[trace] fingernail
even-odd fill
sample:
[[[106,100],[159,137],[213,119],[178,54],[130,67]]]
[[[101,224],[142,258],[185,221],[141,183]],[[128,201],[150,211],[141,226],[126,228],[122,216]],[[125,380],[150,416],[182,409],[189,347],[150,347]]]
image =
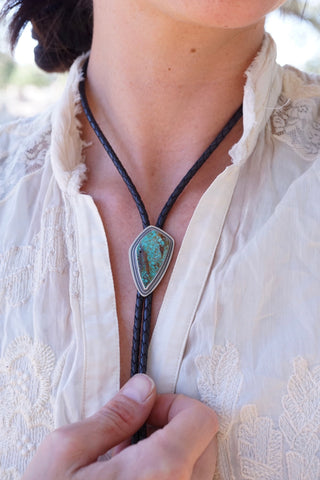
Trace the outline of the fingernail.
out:
[[[137,374],[128,381],[124,386],[121,391],[122,394],[131,399],[139,403],[145,402],[150,395],[155,386],[155,385],[152,379],[146,375],[142,374]]]

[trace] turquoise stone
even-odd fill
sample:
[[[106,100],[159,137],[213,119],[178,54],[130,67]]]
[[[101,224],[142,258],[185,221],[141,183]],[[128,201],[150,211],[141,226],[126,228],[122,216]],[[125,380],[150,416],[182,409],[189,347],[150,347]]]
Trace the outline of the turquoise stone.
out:
[[[172,256],[174,241],[172,237],[162,230],[156,227],[149,226],[140,234],[131,247],[130,252],[130,262],[134,280],[138,290],[143,296],[149,295],[156,287],[164,276]]]
[[[139,242],[136,252],[140,275],[145,288],[151,283],[158,273],[166,257],[167,257],[170,246],[170,241],[165,235],[155,230],[149,230],[145,236]]]

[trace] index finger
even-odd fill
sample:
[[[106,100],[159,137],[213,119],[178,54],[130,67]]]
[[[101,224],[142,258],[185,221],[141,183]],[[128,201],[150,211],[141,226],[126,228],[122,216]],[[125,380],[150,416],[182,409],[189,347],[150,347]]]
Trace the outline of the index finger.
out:
[[[181,456],[187,458],[193,463],[200,457],[214,438],[218,430],[218,420],[214,411],[197,400],[181,395],[166,394],[168,395],[159,395],[153,409],[148,421],[152,425],[163,428],[154,433],[150,438],[154,436],[164,435],[166,439],[168,448],[172,450],[175,455]]]
[[[171,479],[191,480],[194,469],[197,475],[202,473],[203,468],[197,469],[197,462],[213,439],[217,430],[217,418],[213,411],[196,400],[179,395],[168,395],[158,396],[153,410],[147,421],[161,428],[146,439],[124,449],[109,461],[105,462],[98,462],[78,471],[76,476],[78,480],[93,478],[97,480],[114,479],[125,479],[129,478],[133,480],[149,479],[173,480]],[[215,455],[211,448],[213,465],[215,462]]]

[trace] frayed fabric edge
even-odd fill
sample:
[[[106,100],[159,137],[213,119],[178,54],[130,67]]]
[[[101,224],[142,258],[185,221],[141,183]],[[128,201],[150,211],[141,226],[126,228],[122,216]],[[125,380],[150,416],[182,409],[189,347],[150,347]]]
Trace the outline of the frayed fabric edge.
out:
[[[52,120],[51,160],[53,172],[58,184],[62,191],[72,195],[79,194],[82,185],[86,178],[85,149],[90,145],[82,139],[82,126],[79,117],[81,110],[80,96],[78,90],[78,86],[82,76],[82,66],[84,62],[88,57],[89,53],[86,53],[78,58],[72,66],[63,95],[53,111]]]

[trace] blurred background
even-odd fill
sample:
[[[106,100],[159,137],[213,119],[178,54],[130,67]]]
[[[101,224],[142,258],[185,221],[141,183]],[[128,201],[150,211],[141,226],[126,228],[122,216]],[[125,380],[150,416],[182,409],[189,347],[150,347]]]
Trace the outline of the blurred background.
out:
[[[27,27],[20,39],[13,57],[11,56],[6,36],[6,29],[3,22],[0,26],[0,124],[20,116],[31,116],[44,109],[58,98],[62,92],[66,76],[62,74],[46,74],[36,67],[33,62],[33,50],[36,44],[31,35],[31,29]],[[266,27],[276,41],[278,48],[278,61],[281,65],[290,64],[307,71],[320,74],[320,0],[288,0],[281,9],[271,13],[267,19]],[[1,7],[4,0],[0,0]]]

